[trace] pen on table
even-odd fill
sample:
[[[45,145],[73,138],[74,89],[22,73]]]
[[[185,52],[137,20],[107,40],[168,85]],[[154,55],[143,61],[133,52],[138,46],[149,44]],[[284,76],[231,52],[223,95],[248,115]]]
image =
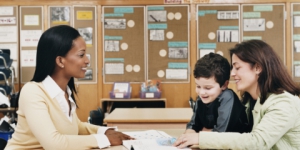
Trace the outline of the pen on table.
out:
[[[133,146],[131,144],[131,146],[130,150],[134,150]]]

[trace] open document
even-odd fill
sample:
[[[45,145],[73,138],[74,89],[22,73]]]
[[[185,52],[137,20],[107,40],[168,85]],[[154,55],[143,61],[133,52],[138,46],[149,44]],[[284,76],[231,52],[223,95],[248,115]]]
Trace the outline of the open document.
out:
[[[171,145],[176,141],[176,138],[172,137],[166,133],[162,131],[154,130],[146,130],[148,131],[132,132],[123,132],[123,133],[135,138],[135,140],[123,140],[123,146],[124,146],[129,150],[177,150],[177,148]],[[180,149],[183,150],[192,150],[188,148],[184,149]]]

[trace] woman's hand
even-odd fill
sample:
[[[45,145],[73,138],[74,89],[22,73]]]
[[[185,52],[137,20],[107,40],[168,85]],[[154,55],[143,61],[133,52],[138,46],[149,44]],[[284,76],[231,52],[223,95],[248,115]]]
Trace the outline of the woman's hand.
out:
[[[130,140],[135,139],[127,135],[122,133],[123,132],[119,132],[111,129],[108,129],[105,133],[105,134],[107,137],[112,146],[121,145],[122,145],[122,141],[125,140]]]
[[[172,145],[177,147],[179,148],[183,148],[193,145],[198,145],[199,143],[199,133],[189,133],[185,134],[182,134],[176,141],[176,142]]]

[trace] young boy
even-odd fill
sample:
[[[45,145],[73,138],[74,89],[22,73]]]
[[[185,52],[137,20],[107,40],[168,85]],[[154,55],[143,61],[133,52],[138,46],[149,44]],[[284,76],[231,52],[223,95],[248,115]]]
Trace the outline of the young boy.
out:
[[[241,102],[236,94],[231,90],[227,88],[230,76],[230,65],[227,59],[218,54],[213,53],[209,53],[197,61],[195,65],[194,74],[196,86],[196,92],[198,96],[196,103],[194,107],[194,113],[190,121],[187,125],[187,129],[184,133],[193,133],[201,131],[229,132],[249,132],[252,130],[248,125],[248,121],[245,109],[245,106]]]

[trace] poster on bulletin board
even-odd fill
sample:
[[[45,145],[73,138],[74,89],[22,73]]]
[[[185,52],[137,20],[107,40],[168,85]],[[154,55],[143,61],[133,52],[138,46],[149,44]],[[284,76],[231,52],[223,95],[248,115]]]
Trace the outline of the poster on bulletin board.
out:
[[[49,12],[47,13],[49,14],[48,21],[48,26],[49,28],[57,25],[68,25],[72,26],[72,7],[70,6],[49,6],[48,9]]]
[[[20,76],[21,83],[25,83],[31,80],[33,77],[36,61],[35,62],[36,56],[36,52],[38,41],[44,30],[44,26],[42,22],[43,20],[43,7],[41,6],[20,6],[20,59],[20,72],[21,78]]]
[[[292,51],[291,49],[292,55],[292,60],[291,58],[292,64],[292,74],[294,81],[299,82],[300,82],[300,3],[292,3],[291,6],[291,17],[292,15],[291,24],[291,33],[292,31],[291,39]]]
[[[254,39],[262,40],[269,44],[285,64],[285,60],[286,56],[285,43],[285,6],[284,4],[243,4],[241,14],[241,37],[242,41]]]
[[[240,6],[235,4],[230,5],[226,4],[215,5],[209,4],[204,4],[202,5],[198,5],[197,16],[197,43],[198,41],[197,57],[198,59],[209,53],[217,53],[221,55],[230,60],[229,49],[235,45],[240,42]]]
[[[85,40],[86,46],[86,55],[90,62],[87,67],[84,78],[79,78],[75,80],[76,84],[96,84],[97,82],[97,30],[97,17],[96,6],[75,6],[77,5],[73,6],[73,23],[72,23],[75,29],[77,29],[82,38]]]
[[[189,5],[155,5],[151,6],[147,6],[146,10],[147,34],[147,39],[148,43],[147,48],[147,79],[157,79],[165,83],[189,83],[190,79],[190,64],[189,31],[189,25],[190,21],[189,14]]]
[[[12,65],[14,72],[14,83],[18,83],[19,81],[19,71],[18,73],[19,67],[19,61],[20,61],[18,57],[19,55],[18,44],[19,46],[19,37],[18,39],[19,31],[19,18],[18,7],[16,6],[0,6],[0,49],[9,49],[10,51],[10,59],[12,59],[13,60]]]
[[[145,69],[146,69],[145,62],[145,18],[144,14],[145,8],[142,6],[104,6],[102,10],[103,12],[102,20],[103,30],[103,67],[104,83],[123,82],[144,82],[146,78]]]

